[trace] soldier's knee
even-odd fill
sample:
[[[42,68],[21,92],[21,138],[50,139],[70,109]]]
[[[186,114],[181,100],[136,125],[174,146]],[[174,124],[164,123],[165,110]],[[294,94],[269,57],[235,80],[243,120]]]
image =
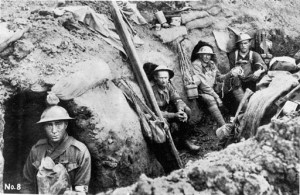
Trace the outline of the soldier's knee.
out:
[[[210,107],[217,105],[217,103],[214,97],[210,95],[205,94],[201,96],[203,100],[209,108]]]

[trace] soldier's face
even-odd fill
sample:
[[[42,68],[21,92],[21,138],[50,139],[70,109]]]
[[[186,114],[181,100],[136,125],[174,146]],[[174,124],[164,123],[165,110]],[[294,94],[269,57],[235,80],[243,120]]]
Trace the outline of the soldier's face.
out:
[[[211,54],[201,54],[201,59],[202,57],[203,62],[208,63],[211,59]]]
[[[242,53],[247,53],[250,49],[250,44],[251,46],[250,41],[251,40],[244,40],[245,41],[241,41],[239,44],[239,48]]]
[[[44,124],[44,127],[48,138],[50,142],[55,143],[57,143],[61,141],[66,133],[66,129],[68,124],[66,121],[52,121]]]
[[[162,87],[166,87],[169,81],[169,72],[167,71],[160,71],[158,72],[157,72],[155,77],[156,79],[156,83],[157,81],[158,86]]]

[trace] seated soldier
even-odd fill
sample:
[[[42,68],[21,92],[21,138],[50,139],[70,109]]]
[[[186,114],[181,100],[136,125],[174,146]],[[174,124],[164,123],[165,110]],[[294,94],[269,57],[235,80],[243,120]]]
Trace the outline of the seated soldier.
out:
[[[193,74],[193,79],[196,85],[198,86],[199,96],[205,103],[207,106],[209,111],[214,118],[217,122],[219,126],[225,125],[225,121],[218,107],[223,107],[223,103],[218,94],[216,93],[217,89],[217,82],[222,82],[225,78],[229,78],[231,75],[230,71],[228,74],[222,75],[221,74],[216,65],[215,54],[210,46],[202,46],[197,53],[198,58],[194,58],[194,61],[192,61],[192,67],[191,67]]]
[[[188,117],[190,116],[191,112],[190,108],[185,104],[177,92],[168,80],[174,76],[174,72],[170,69],[164,66],[157,66],[153,72],[154,85],[152,87],[153,91],[159,107],[162,112],[163,116],[167,121],[170,125],[170,129],[172,133],[179,133],[179,139],[183,140],[185,145],[191,150],[199,150],[201,147],[194,145],[191,141],[187,139],[187,125]]]
[[[35,193],[33,194],[44,193],[39,190],[49,193],[53,187],[53,181],[50,177],[46,177],[42,180],[38,178],[38,175],[49,174],[54,178],[58,177],[69,178],[68,181],[63,180],[59,181],[55,181],[57,186],[59,187],[59,194],[67,193],[70,194],[76,194],[76,192],[83,194],[87,193],[89,183],[91,174],[91,159],[90,154],[86,146],[69,135],[66,131],[68,125],[68,121],[72,119],[64,108],[56,105],[54,105],[49,107],[42,113],[41,118],[38,124],[42,124],[48,138],[39,140],[32,148],[23,169],[24,181],[22,188],[23,193]],[[48,168],[51,164],[59,165],[60,169],[64,169],[59,173],[65,173],[56,176],[57,172]],[[47,159],[48,164],[43,164],[46,160]],[[51,185],[47,187],[47,182]],[[52,181],[46,181],[47,179]]]
[[[260,80],[263,73],[267,71],[267,67],[261,57],[257,52],[250,50],[251,42],[251,37],[247,34],[240,34],[236,43],[238,49],[232,52],[228,55],[232,77],[229,84],[235,98],[238,103],[240,102],[244,94],[244,89],[248,88],[255,92],[256,89],[256,83]]]

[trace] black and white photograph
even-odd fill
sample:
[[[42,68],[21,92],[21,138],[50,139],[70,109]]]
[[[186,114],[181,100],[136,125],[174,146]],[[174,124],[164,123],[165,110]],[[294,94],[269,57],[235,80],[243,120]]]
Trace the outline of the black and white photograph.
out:
[[[105,195],[299,195],[300,151],[300,0],[211,0],[175,1],[57,0],[0,0],[0,194]]]

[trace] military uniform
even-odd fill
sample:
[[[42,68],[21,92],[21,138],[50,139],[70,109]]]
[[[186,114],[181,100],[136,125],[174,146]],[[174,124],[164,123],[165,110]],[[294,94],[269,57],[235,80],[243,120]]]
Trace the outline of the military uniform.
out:
[[[216,120],[220,126],[224,125],[225,121],[218,107],[218,102],[222,102],[219,96],[216,92],[221,93],[222,89],[221,84],[222,81],[231,76],[229,71],[229,73],[228,74],[222,75],[216,66],[215,62],[211,60],[207,63],[203,63],[199,58],[192,63],[193,80],[198,86],[199,95],[201,98],[206,104],[210,112]]]
[[[174,112],[180,111],[184,111],[186,105],[182,100],[178,93],[170,83],[165,87],[167,88],[163,89],[159,88],[157,84],[153,85],[152,88],[157,102],[160,109],[161,110],[164,117],[164,118],[168,119],[172,118]],[[176,107],[177,111],[175,111],[174,106]]]
[[[244,90],[247,88],[252,89],[250,90],[255,91],[257,81],[262,77],[256,78],[253,77],[253,73],[261,68],[265,70],[266,72],[267,68],[267,67],[264,62],[260,55],[257,52],[253,51],[249,51],[244,57],[240,55],[240,54],[237,50],[229,54],[228,59],[229,57],[230,69],[236,67],[236,62],[240,61],[242,60],[247,62],[246,64],[242,65],[242,67],[244,71],[244,76],[239,78],[238,82],[235,83],[235,87],[237,87],[241,86]]]
[[[72,137],[66,134],[66,135],[60,144],[55,148],[50,146],[47,139],[42,139],[37,142],[32,148],[25,164],[23,171],[25,181],[22,187],[24,192],[29,193],[37,193],[37,185],[36,176],[43,157],[48,156],[55,162],[55,164],[61,163],[66,169],[69,175],[71,184],[73,189],[77,186],[82,186],[87,189],[90,180],[91,172],[91,160],[89,152],[86,146]]]

